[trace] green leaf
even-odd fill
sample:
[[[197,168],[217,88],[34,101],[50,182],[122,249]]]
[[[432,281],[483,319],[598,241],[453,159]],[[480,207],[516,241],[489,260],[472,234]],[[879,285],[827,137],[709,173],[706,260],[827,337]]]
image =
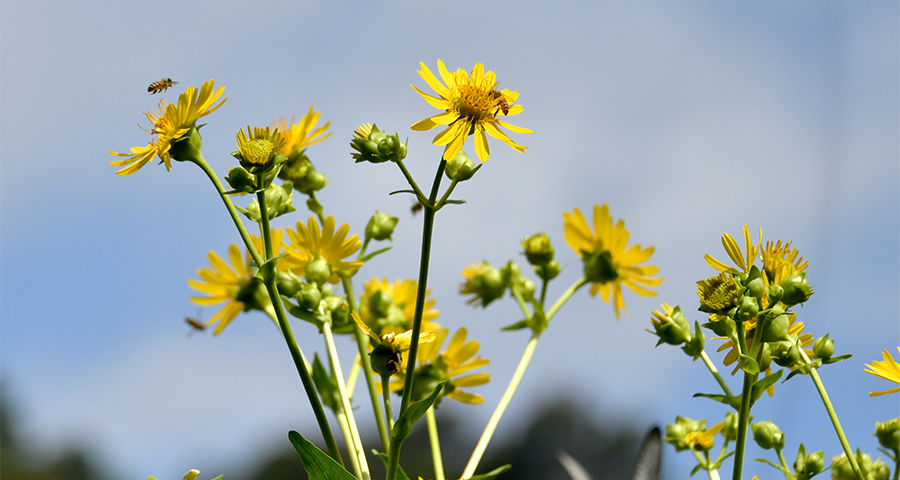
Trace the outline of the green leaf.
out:
[[[322,403],[328,408],[337,413],[341,407],[337,400],[337,384],[333,377],[327,373],[317,354],[314,357],[312,369],[312,378],[316,388],[322,399]]]
[[[385,453],[379,452],[373,449],[372,452],[374,454],[383,461],[386,469],[389,461],[389,456]],[[401,466],[398,465],[397,480],[410,480],[403,470]]]
[[[823,364],[832,364],[849,358],[852,357],[852,354],[842,354],[844,355],[835,356],[828,358],[830,359],[823,360]]]
[[[759,399],[768,387],[772,385],[780,379],[784,371],[785,370],[779,370],[779,371],[756,382],[751,388],[751,406]]]
[[[313,313],[300,307],[292,302],[293,299],[285,296],[281,296],[283,303],[290,314],[295,317],[310,323],[321,329],[323,321],[320,319]]]
[[[759,373],[759,366],[755,359],[747,355],[741,355],[738,360],[739,366],[743,371],[752,375],[755,375]]]
[[[359,260],[359,261],[366,262],[370,260],[372,258],[391,249],[393,247],[388,247],[384,248],[368,254]]]
[[[389,193],[389,195],[392,195],[402,193],[410,193],[415,195],[417,193],[413,190],[397,190]]]
[[[730,406],[736,410],[739,410],[740,406],[740,397],[729,396],[725,395],[717,394],[709,394],[697,393],[693,395],[694,398],[699,397],[707,398],[724,404]]]
[[[500,467],[485,474],[471,476],[470,480],[492,480],[502,473],[503,473],[511,469],[511,465],[507,464]]]
[[[528,322],[527,318],[515,323],[502,328],[500,329],[503,331],[511,331],[523,329],[528,327]]]
[[[399,441],[406,439],[411,433],[414,425],[427,411],[433,404],[446,383],[446,381],[438,384],[434,391],[426,398],[413,403],[404,411],[400,415],[391,432],[392,439]]]
[[[293,430],[289,432],[289,438],[295,449],[301,458],[308,475],[311,480],[355,480],[357,479],[333,459],[307,440],[299,433]]]

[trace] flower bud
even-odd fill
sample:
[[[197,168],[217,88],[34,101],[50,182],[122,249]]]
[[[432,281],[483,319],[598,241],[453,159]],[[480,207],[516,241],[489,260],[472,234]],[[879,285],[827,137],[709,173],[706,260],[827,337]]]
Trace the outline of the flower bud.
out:
[[[305,267],[305,277],[308,282],[321,285],[327,282],[333,273],[330,265],[328,261],[321,257],[318,257],[307,263]]]
[[[673,445],[677,451],[682,451],[691,447],[687,442],[686,438],[689,433],[703,431],[705,428],[705,420],[696,421],[685,417],[677,416],[675,424],[666,425],[666,435],[663,440]]]
[[[549,237],[546,233],[538,233],[527,238],[521,242],[527,259],[532,266],[542,266],[553,260],[554,254],[554,250],[551,244]]]
[[[445,169],[445,173],[450,180],[461,182],[468,180],[474,175],[478,168],[476,168],[473,161],[469,158],[465,152],[460,151],[455,158],[446,164]]]
[[[767,450],[773,448],[777,450],[783,449],[784,445],[784,437],[778,426],[769,421],[761,421],[751,426],[754,437],[754,439],[760,447]]]
[[[372,316],[379,318],[387,317],[391,306],[392,306],[393,300],[390,294],[382,290],[377,290],[367,297],[367,305]]]
[[[170,145],[169,154],[174,161],[185,161],[196,162],[203,158],[201,154],[202,139],[199,133],[199,127],[191,127],[189,131]]]
[[[810,453],[808,456],[805,452],[805,446],[801,443],[799,448],[797,457],[794,465],[795,473],[803,478],[809,478],[819,473],[824,466],[824,452],[822,451]]]
[[[588,282],[604,284],[618,279],[618,270],[609,251],[600,248],[592,252],[587,253],[583,255],[584,265],[584,274]]]
[[[759,312],[759,305],[755,297],[745,295],[740,298],[738,308],[734,320],[743,322],[757,316]]]
[[[292,212],[297,210],[292,205],[292,183],[286,181],[284,185],[271,184],[266,189],[264,193],[265,197],[267,215],[270,220],[282,215]],[[255,197],[246,208],[237,207],[249,220],[260,223],[261,219],[260,205]]]
[[[512,261],[508,261],[501,269],[501,273],[504,285],[508,286],[512,284],[522,277],[520,267]]]
[[[685,344],[682,349],[687,355],[695,359],[701,356],[704,350],[705,337],[700,327],[699,322],[695,322],[695,329],[689,340]]]
[[[317,309],[322,298],[322,294],[315,284],[303,283],[296,295],[300,308],[311,311],[313,311]]]
[[[790,322],[789,316],[785,314],[781,314],[766,323],[762,335],[763,341],[767,342],[788,341],[791,339],[789,334]]]
[[[770,285],[768,288],[768,298],[770,304],[776,304],[782,300],[784,293],[784,289],[779,285]]]
[[[370,355],[372,369],[381,376],[386,378],[402,370],[402,358],[401,354],[388,347],[381,345],[376,345]]]
[[[691,335],[690,326],[685,316],[681,311],[679,305],[673,308],[670,314],[665,314],[655,309],[652,314],[651,322],[654,328],[656,335],[660,337],[657,346],[663,343],[677,346],[683,344],[691,339]]]
[[[254,193],[256,190],[256,180],[255,176],[239,165],[228,170],[228,175],[224,178],[234,192],[249,193]]]
[[[805,272],[801,272],[790,276],[784,279],[780,285],[784,292],[781,301],[784,305],[791,306],[806,302],[814,292],[805,279]]]
[[[533,267],[534,270],[538,277],[545,281],[549,281],[559,275],[561,268],[558,262],[554,259],[545,264],[538,266]]]
[[[196,469],[192,469],[186,473],[183,477],[183,480],[195,480],[198,476],[200,472]]]
[[[402,160],[406,157],[407,151],[406,145],[400,141],[399,136],[396,134],[392,136],[386,136],[378,142],[378,153],[381,158],[395,162]]]
[[[792,341],[770,342],[772,358],[779,366],[791,368],[800,361],[800,351],[796,344]]]
[[[881,423],[876,423],[876,432],[875,434],[881,446],[891,451],[896,452],[900,449],[900,416],[898,418]]]
[[[276,282],[279,294],[289,297],[294,297],[303,285],[303,282],[293,273],[289,271],[280,271],[276,271]]]
[[[747,289],[747,293],[753,297],[759,302],[767,292],[767,286],[758,267],[754,265],[752,266],[746,281],[745,281],[744,285]]]
[[[821,359],[826,360],[830,358],[834,353],[834,341],[829,338],[829,334],[824,335],[826,336],[821,337],[815,341],[813,348],[814,353],[815,357]]]
[[[522,276],[519,276],[515,282],[510,287],[511,291],[520,296],[523,300],[527,302],[531,301],[534,297],[535,285],[533,281]]]
[[[728,411],[726,415],[721,433],[726,440],[731,441],[735,441],[737,437],[737,433],[739,424],[739,416],[734,412]]]
[[[399,220],[397,217],[393,217],[387,213],[377,213],[371,217],[365,229],[365,236],[366,240],[373,239],[377,241],[388,240],[392,240],[391,236]]]
[[[258,310],[263,311],[271,311],[272,305],[268,293],[262,280],[256,276],[251,278],[239,281],[238,290],[234,299],[244,304],[244,311]]]
[[[507,285],[504,280],[504,275],[497,269],[485,261],[480,265],[474,265],[465,268],[463,272],[466,281],[462,286],[460,292],[464,294],[474,294],[474,297],[467,302],[472,303],[481,299],[481,304],[484,308],[493,301],[502,297],[506,291]]]
[[[337,298],[342,301],[337,307],[331,310],[332,325],[335,330],[341,329],[341,333],[346,333],[342,327],[348,326],[352,320],[350,316],[350,309],[348,304],[340,297],[329,297],[332,298]]]

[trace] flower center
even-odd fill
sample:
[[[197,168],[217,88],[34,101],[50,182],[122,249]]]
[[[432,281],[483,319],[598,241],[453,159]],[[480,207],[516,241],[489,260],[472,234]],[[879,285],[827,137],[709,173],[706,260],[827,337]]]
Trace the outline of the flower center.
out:
[[[254,139],[244,145],[243,148],[242,155],[245,160],[258,165],[267,163],[271,157],[274,151],[274,145],[269,139]]]
[[[457,95],[454,104],[461,117],[465,117],[472,122],[479,122],[485,118],[494,116],[504,98],[502,94],[492,88],[487,88],[473,84],[466,84],[458,87]]]

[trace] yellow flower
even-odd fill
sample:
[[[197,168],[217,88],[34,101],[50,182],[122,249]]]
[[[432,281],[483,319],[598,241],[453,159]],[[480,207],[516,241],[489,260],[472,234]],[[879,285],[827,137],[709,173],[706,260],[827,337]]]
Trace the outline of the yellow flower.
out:
[[[708,451],[713,447],[715,435],[722,429],[724,422],[719,422],[708,429],[701,431],[688,432],[685,436],[685,442],[692,450],[699,451]]]
[[[490,374],[480,373],[465,375],[461,374],[489,365],[490,361],[479,356],[474,357],[480,346],[478,342],[473,340],[466,342],[467,329],[462,326],[454,335],[443,352],[439,353],[441,347],[449,332],[448,328],[437,331],[435,341],[420,346],[417,355],[416,381],[413,389],[425,395],[431,392],[438,383],[447,381],[441,394],[463,403],[474,404],[483,403],[484,397],[463,391],[459,388],[483,385],[490,381]],[[390,392],[402,391],[405,380],[404,375],[399,375],[389,385]]]
[[[389,284],[386,278],[380,280],[374,277],[368,282],[364,283],[365,292],[361,295],[360,304],[360,316],[367,325],[379,334],[392,332],[397,333],[411,329],[414,321],[415,308],[418,285],[416,281],[410,279],[402,280],[395,280],[394,284]],[[422,330],[427,331],[437,330],[441,327],[432,321],[440,314],[433,307],[437,301],[428,298],[431,290],[427,290],[423,313]]]
[[[412,340],[412,330],[397,333],[393,332],[380,335],[375,333],[372,329],[368,327],[355,312],[351,310],[351,316],[361,330],[369,336],[375,343],[375,347],[371,353],[374,371],[380,375],[389,375],[395,373],[405,373],[406,355],[402,355],[411,348]],[[418,345],[426,344],[434,341],[438,336],[433,332],[420,332]]]
[[[803,257],[799,257],[799,251],[795,248],[791,249],[791,242],[784,243],[779,239],[776,244],[770,241],[766,242],[765,246],[762,250],[763,267],[767,277],[772,284],[777,285],[781,283],[784,279],[796,273],[804,272],[808,266],[809,261],[804,261]]]
[[[220,334],[224,329],[240,312],[256,308],[265,311],[274,319],[275,313],[267,296],[262,282],[254,276],[250,266],[251,257],[248,251],[243,259],[238,245],[232,244],[229,249],[230,266],[211,250],[207,255],[213,270],[206,268],[196,271],[202,281],[189,280],[188,284],[193,288],[209,296],[189,297],[193,302],[205,306],[214,305],[225,302],[225,306],[204,324],[208,325],[218,322],[214,335]],[[257,247],[261,246],[261,240],[255,237],[251,237]],[[278,232],[278,239],[282,235]]]
[[[865,371],[875,376],[895,383],[900,384],[900,364],[894,360],[886,348],[883,352],[883,361],[872,361],[872,365],[866,364],[867,369]],[[900,387],[896,387],[882,392],[870,392],[870,396],[878,396],[893,393],[900,391]],[[900,352],[900,346],[897,351]]]
[[[723,235],[722,242],[728,255],[743,272],[748,272],[755,261],[759,248],[752,243],[747,225],[744,225],[744,234],[746,249],[746,254],[742,253],[740,248],[734,238],[727,233]],[[738,273],[740,271],[717,260],[708,254],[704,254],[704,258],[711,267],[721,272],[732,273]],[[760,228],[760,242],[762,237],[762,232]]]
[[[627,313],[622,295],[622,284],[641,296],[655,296],[656,292],[643,288],[657,286],[662,282],[663,278],[649,278],[659,272],[656,266],[638,266],[654,253],[654,247],[643,248],[639,245],[628,247],[629,234],[624,225],[624,220],[619,220],[614,226],[607,205],[595,205],[593,215],[593,232],[579,209],[575,208],[573,213],[564,213],[564,238],[572,249],[581,256],[585,263],[585,278],[593,283],[590,292],[593,297],[599,292],[603,300],[607,302],[612,298],[617,321],[620,309]]]
[[[127,167],[115,172],[120,176],[129,175],[139,170],[156,156],[166,165],[167,171],[171,168],[171,150],[172,144],[182,139],[195,124],[198,119],[213,112],[221,106],[228,97],[223,98],[217,105],[215,103],[223,93],[225,88],[221,86],[214,90],[214,80],[209,80],[202,85],[199,91],[191,85],[180,96],[177,104],[167,103],[163,100],[159,101],[158,113],[150,112],[144,113],[153,125],[150,130],[144,129],[154,135],[159,135],[156,139],[150,141],[146,147],[133,147],[129,153],[108,152],[109,154],[127,158],[123,160],[109,162],[111,166],[120,167]]]
[[[324,259],[329,265],[332,273],[328,279],[329,283],[339,283],[338,271],[353,271],[362,266],[363,261],[344,261],[345,258],[360,249],[362,245],[357,235],[346,238],[349,231],[349,224],[344,224],[335,233],[335,220],[332,216],[325,219],[324,227],[321,231],[315,217],[309,217],[306,227],[302,222],[296,222],[297,231],[288,228],[287,234],[291,243],[284,247],[288,256],[283,258],[288,269],[301,276],[306,275],[305,268],[310,262],[316,259]]]
[[[321,112],[315,112],[312,104],[308,113],[302,117],[299,123],[295,123],[295,117],[292,117],[290,125],[284,117],[273,123],[275,128],[283,133],[286,141],[278,152],[281,156],[290,157],[301,149],[320,142],[331,136],[332,132],[325,134],[331,122],[326,122],[323,126],[316,128]]]
[[[277,128],[272,131],[268,127],[264,128],[256,127],[251,128],[248,124],[246,132],[242,129],[237,133],[237,149],[240,154],[242,160],[251,166],[261,166],[269,164],[274,158],[285,143],[283,135],[279,132]]]
[[[466,139],[470,135],[474,135],[476,153],[480,160],[487,161],[489,157],[489,148],[486,134],[504,142],[517,151],[523,154],[527,147],[515,143],[499,127],[503,127],[515,133],[529,134],[533,131],[506,123],[497,117],[499,112],[505,116],[520,114],[523,110],[523,106],[513,103],[518,99],[518,93],[507,89],[499,90],[495,74],[491,71],[485,72],[483,64],[476,63],[470,74],[460,68],[454,73],[449,72],[442,61],[438,59],[438,70],[443,83],[432,73],[424,63],[419,62],[422,69],[418,73],[439,96],[436,97],[425,93],[410,84],[429,104],[443,112],[418,122],[410,127],[417,131],[426,131],[442,125],[448,126],[433,139],[433,145],[447,145],[442,158],[449,162],[461,151]]]
[[[718,275],[709,279],[697,282],[698,288],[698,296],[700,296],[701,304],[713,310],[722,311],[730,309],[734,304],[739,292],[739,287],[737,283],[730,274],[723,272]]]
[[[486,307],[489,303],[502,297],[506,290],[507,286],[500,271],[485,261],[480,264],[473,264],[466,267],[462,272],[465,282],[460,287],[460,294],[470,294],[474,295],[466,303],[472,304],[480,300],[482,307]]]

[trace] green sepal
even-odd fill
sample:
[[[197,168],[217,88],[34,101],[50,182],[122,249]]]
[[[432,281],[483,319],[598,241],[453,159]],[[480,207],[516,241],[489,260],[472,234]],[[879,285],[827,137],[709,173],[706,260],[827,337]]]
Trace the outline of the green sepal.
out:
[[[302,436],[299,432],[291,430],[289,433],[289,439],[298,453],[310,479],[311,480],[355,480],[357,479],[332,458]]]
[[[427,397],[419,401],[413,403],[405,410],[401,414],[391,430],[391,436],[393,441],[402,441],[410,435],[413,427],[434,403],[438,397],[446,382],[446,381],[438,384],[434,391]]]
[[[693,395],[694,398],[699,397],[708,398],[717,402],[730,406],[736,410],[740,410],[740,396],[731,396],[719,394],[709,394],[697,393]]]
[[[337,384],[333,376],[329,375],[316,353],[312,367],[312,378],[316,388],[322,399],[322,404],[337,414],[340,410],[340,404],[337,393]]]
[[[527,326],[536,334],[540,334],[548,327],[548,321],[541,305],[538,301],[532,299],[531,303],[534,309],[531,317],[527,319]]]
[[[524,319],[517,322],[502,328],[501,327],[501,331],[513,331],[523,329],[528,327],[528,319]]]
[[[848,359],[852,357],[852,354],[848,353],[849,354],[845,354],[828,358],[828,359],[822,361],[823,364],[832,364],[837,362],[840,361]]]
[[[320,330],[324,322],[325,321],[312,312],[301,308],[292,302],[291,298],[284,296],[281,297],[286,310],[296,318],[306,321],[314,325]]]
[[[272,184],[267,187],[264,194],[265,195],[267,215],[270,220],[278,217],[282,215],[296,211],[292,204],[293,183],[289,181],[285,181],[282,185]],[[235,206],[235,208],[245,215],[250,220],[256,222],[260,222],[262,217],[258,201],[255,197],[245,208]]]
[[[787,474],[793,473],[789,470],[784,468],[779,465],[775,464],[770,461],[766,459],[761,458],[757,458],[753,460],[763,463],[765,463]]]
[[[389,460],[389,456],[385,453],[378,451],[373,448],[372,453],[382,460],[387,470]],[[396,475],[397,480],[410,480],[406,473],[399,464],[397,467],[397,477]]]
[[[692,477],[698,472],[702,469],[703,469],[703,465],[699,465],[698,463],[698,465],[694,467],[694,469],[690,472],[689,476]]]
[[[751,357],[747,355],[740,355],[738,362],[740,369],[749,374],[754,375],[759,373],[759,366],[756,360]]]
[[[750,405],[752,406],[762,395],[766,390],[769,387],[778,381],[781,377],[784,371],[785,370],[777,370],[779,371],[755,382],[751,388],[751,398]]]
[[[374,252],[370,253],[363,257],[357,260],[364,262],[368,261],[372,258],[391,249],[393,247],[387,247],[382,249],[381,249]]]
[[[470,480],[492,480],[501,474],[511,469],[511,465],[507,464],[497,468],[487,473],[470,477]]]

